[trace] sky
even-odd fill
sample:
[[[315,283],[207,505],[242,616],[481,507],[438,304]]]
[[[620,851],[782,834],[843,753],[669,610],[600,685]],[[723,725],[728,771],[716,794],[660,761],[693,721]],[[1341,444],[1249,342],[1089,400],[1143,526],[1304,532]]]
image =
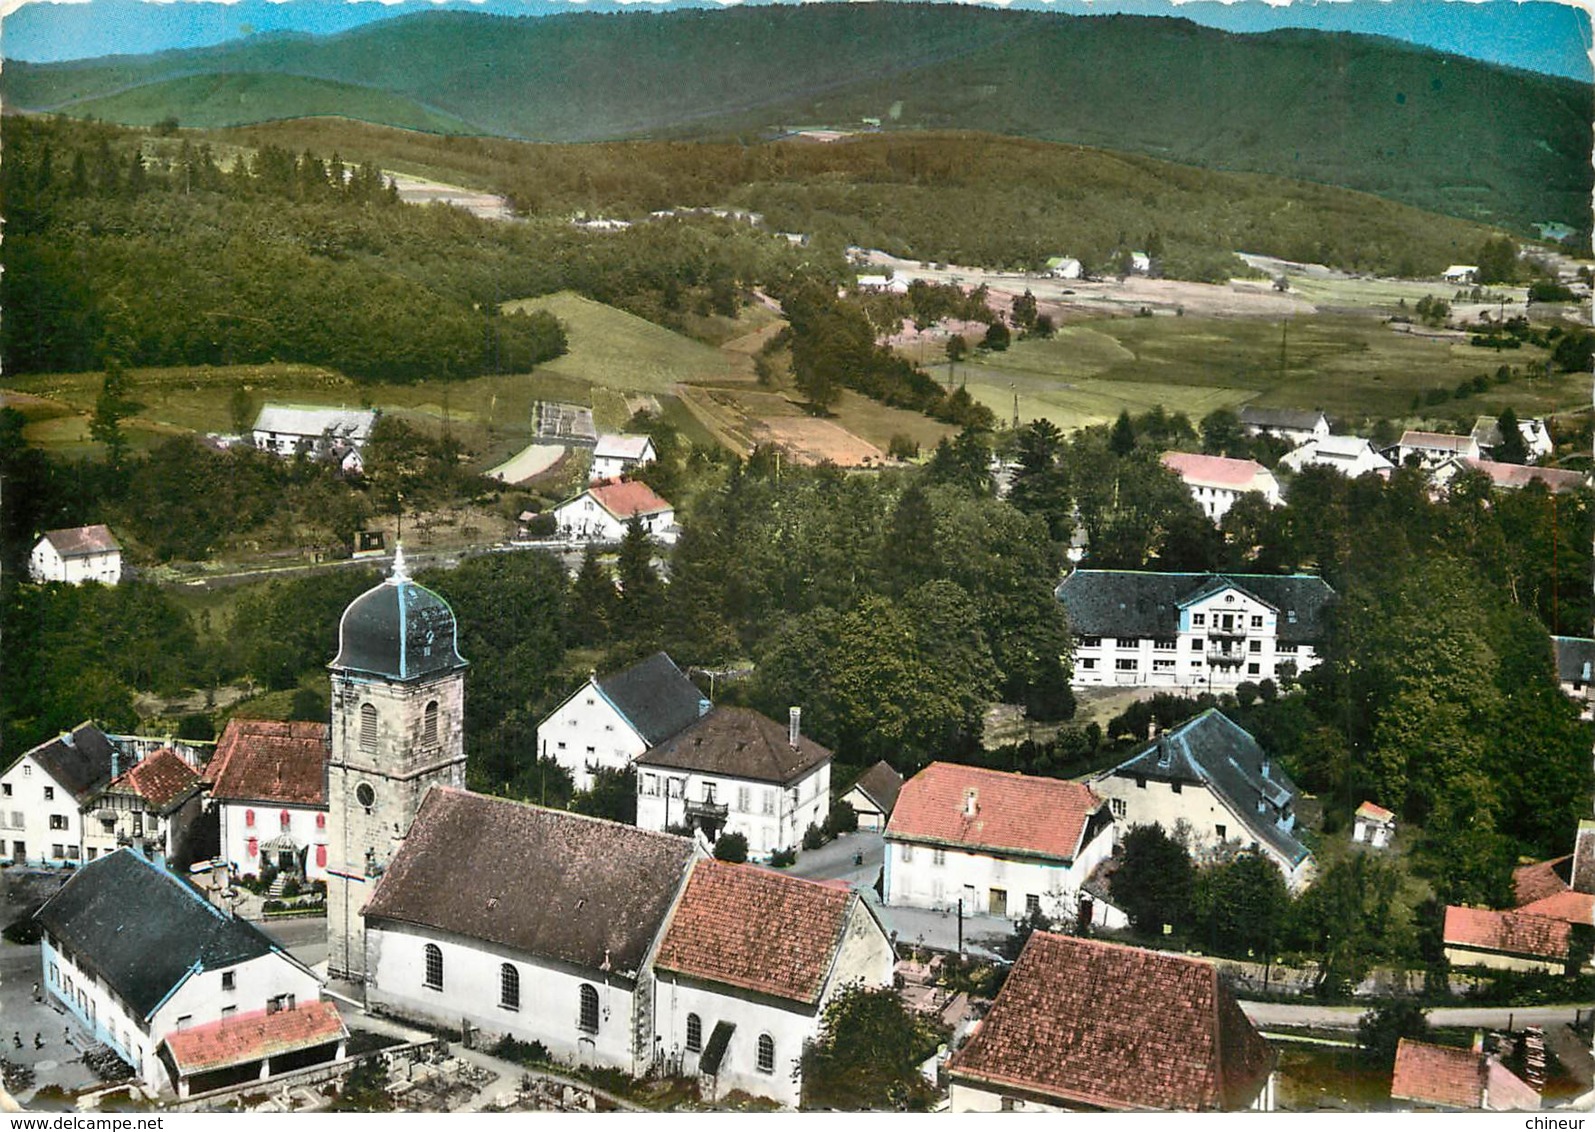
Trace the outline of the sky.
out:
[[[542,15],[555,12],[717,7],[720,0],[229,0],[0,0],[0,56],[38,62],[211,45],[261,32],[285,30],[327,35],[384,18],[430,9],[453,8],[511,15]],[[1591,81],[1591,17],[1582,8],[1552,0],[1299,0],[1293,3],[1207,0],[1004,0],[1003,6],[1073,13],[1125,13],[1178,16],[1231,32],[1255,32],[1284,27],[1302,27],[1380,35],[1504,65]]]

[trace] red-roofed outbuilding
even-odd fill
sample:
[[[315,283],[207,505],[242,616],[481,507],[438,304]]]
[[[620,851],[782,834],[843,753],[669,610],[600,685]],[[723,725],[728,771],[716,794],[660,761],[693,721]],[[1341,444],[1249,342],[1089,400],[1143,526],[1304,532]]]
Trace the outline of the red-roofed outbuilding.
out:
[[[618,542],[624,535],[629,522],[635,517],[650,536],[665,542],[673,541],[675,533],[674,506],[658,495],[646,483],[636,480],[600,482],[553,509],[558,531],[566,537],[585,541]]]
[[[168,1033],[160,1055],[177,1087],[179,1098],[247,1080],[266,1080],[277,1074],[345,1059],[348,1031],[335,1005],[327,1000],[230,1016],[213,1022]]]

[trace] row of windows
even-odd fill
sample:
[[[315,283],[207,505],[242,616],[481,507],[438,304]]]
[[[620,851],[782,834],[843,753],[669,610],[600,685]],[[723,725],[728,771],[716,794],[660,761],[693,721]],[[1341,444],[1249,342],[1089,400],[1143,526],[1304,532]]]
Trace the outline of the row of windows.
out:
[[[514,964],[505,963],[500,966],[499,993],[499,1008],[518,1012],[521,1007],[521,983],[520,972]],[[579,990],[578,1017],[578,1028],[587,1033],[598,1033],[600,1026],[599,996],[596,988],[589,984],[582,984]],[[440,947],[429,943],[424,946],[424,987],[441,991],[444,987],[444,962]]]
[[[363,754],[376,755],[378,748],[378,711],[374,705],[369,703],[361,705],[360,712],[359,749]],[[436,746],[439,740],[439,706],[437,701],[430,701],[423,711],[421,742],[424,746]]]
[[[279,814],[279,824],[281,829],[285,831],[291,829],[292,819],[292,813],[287,809],[282,809]],[[244,824],[246,828],[255,828],[257,823],[256,811],[252,809],[246,809],[244,813]],[[327,822],[327,815],[323,813],[317,813],[315,823],[317,829],[325,829]]]
[[[775,1042],[769,1034],[760,1034],[757,1040],[757,1067],[760,1072],[773,1073],[775,1066]],[[695,1013],[688,1013],[686,1020],[686,1050],[696,1053],[701,1052],[703,1047],[703,1026],[701,1017]]]

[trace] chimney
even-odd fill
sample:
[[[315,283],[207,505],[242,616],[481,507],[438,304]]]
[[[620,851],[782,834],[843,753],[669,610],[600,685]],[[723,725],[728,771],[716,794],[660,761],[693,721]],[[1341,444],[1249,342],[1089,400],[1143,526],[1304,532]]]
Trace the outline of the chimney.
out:
[[[61,732],[59,739],[61,743],[68,748],[75,748],[75,740],[71,731]]]
[[[978,811],[977,791],[972,788],[966,791],[964,805],[964,815],[967,817],[975,817]]]
[[[712,706],[711,700],[704,698],[700,698],[698,705],[698,715],[700,719],[709,712]]]
[[[1157,719],[1152,718],[1149,724],[1149,739],[1156,740],[1160,739],[1161,728]]]
[[[1595,820],[1580,820],[1575,838],[1573,856],[1571,878],[1571,887],[1576,892],[1586,894],[1595,894]]]
[[[1270,774],[1271,764],[1271,760],[1266,756],[1262,759],[1261,766],[1261,774],[1264,779],[1268,778]]]
[[[1160,767],[1167,767],[1171,764],[1172,758],[1172,750],[1166,736],[1160,736],[1157,740],[1157,745],[1158,757],[1157,762]]]
[[[789,744],[793,749],[797,749],[799,745],[800,733],[801,707],[794,706],[789,708]]]

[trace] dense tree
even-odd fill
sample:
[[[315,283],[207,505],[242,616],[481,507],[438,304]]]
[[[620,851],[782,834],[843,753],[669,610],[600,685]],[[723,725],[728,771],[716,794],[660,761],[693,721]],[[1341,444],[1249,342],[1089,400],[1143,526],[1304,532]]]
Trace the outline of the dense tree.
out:
[[[1318,964],[1313,988],[1320,997],[1338,999],[1347,998],[1377,962],[1412,953],[1415,943],[1411,918],[1398,898],[1401,880],[1395,866],[1370,854],[1358,854],[1333,863],[1296,901],[1290,919],[1290,942]]]
[[[1381,1071],[1388,1072],[1393,1065],[1401,1039],[1424,1039],[1428,1033],[1427,1011],[1415,999],[1398,998],[1382,1002],[1359,1018],[1357,1030],[1357,1044],[1364,1059]]]
[[[918,1067],[947,1037],[935,1018],[909,1011],[894,989],[850,985],[835,996],[825,1008],[818,1039],[804,1051],[802,1060],[803,1108],[845,1111],[892,1110],[924,1110],[934,1100],[935,1092],[919,1073]]]
[[[1123,859],[1112,877],[1113,900],[1125,911],[1135,929],[1147,934],[1160,934],[1164,924],[1180,928],[1189,922],[1195,882],[1195,872],[1187,847],[1167,834],[1159,824],[1133,826],[1123,837]]]
[[[1477,253],[1477,281],[1482,284],[1503,283],[1514,283],[1518,275],[1518,256],[1516,243],[1510,236],[1489,237],[1480,247]]]
[[[1198,874],[1194,899],[1194,939],[1212,952],[1234,956],[1268,958],[1283,938],[1284,927],[1290,908],[1290,896],[1279,868],[1259,852],[1244,852],[1229,861],[1209,867]]]
[[[1503,410],[1497,421],[1497,426],[1501,435],[1501,442],[1495,449],[1492,458],[1500,462],[1520,465],[1526,463],[1529,455],[1519,424],[1518,416],[1510,405]]]

